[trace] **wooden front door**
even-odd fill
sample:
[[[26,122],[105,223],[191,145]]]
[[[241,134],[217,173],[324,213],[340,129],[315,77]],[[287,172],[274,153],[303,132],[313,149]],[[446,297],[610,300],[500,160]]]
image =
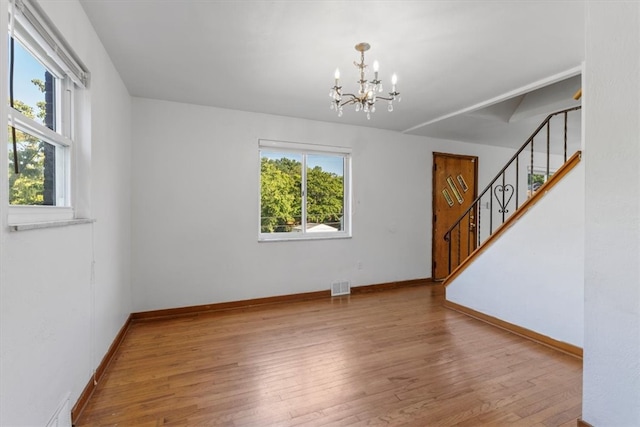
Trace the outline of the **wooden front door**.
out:
[[[445,233],[471,205],[477,195],[477,157],[440,153],[434,153],[433,162],[433,235],[432,255],[433,259],[432,276],[436,280],[445,278],[449,273],[449,253],[451,253],[451,271],[476,248],[477,237],[476,233],[477,217],[474,209],[466,215],[461,224],[460,230],[454,230],[451,237],[451,251],[449,243],[444,240]]]

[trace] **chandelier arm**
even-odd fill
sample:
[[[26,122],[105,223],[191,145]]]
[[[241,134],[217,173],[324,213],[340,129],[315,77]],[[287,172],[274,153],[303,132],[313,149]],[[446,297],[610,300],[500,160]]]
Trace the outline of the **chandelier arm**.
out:
[[[348,100],[341,103],[340,106],[341,107],[345,105],[354,104],[359,102],[358,98],[352,98]]]

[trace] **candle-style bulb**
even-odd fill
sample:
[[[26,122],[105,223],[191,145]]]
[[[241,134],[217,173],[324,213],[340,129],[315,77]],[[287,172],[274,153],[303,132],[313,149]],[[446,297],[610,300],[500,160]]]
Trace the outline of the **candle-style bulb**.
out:
[[[392,76],[391,82],[392,80],[392,85],[396,85],[397,83],[397,75],[394,73]]]
[[[373,64],[373,69],[375,73],[376,71],[376,74],[379,70],[379,63],[376,59]]]
[[[338,68],[337,68],[334,75],[334,76],[337,81],[340,77],[340,72]]]

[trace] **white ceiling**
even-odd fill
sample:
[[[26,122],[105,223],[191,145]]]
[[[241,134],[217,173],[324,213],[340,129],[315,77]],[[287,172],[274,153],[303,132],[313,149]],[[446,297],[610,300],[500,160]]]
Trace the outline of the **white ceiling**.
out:
[[[556,107],[559,101],[554,95],[548,101],[537,95],[528,98],[536,105],[523,108],[525,89],[536,89],[543,81],[551,82],[578,74],[584,55],[584,1],[396,1],[228,0],[80,0],[131,94],[135,96],[380,128],[420,135],[505,145],[500,129],[507,123],[512,130],[522,126],[526,138],[536,126],[526,124],[537,114],[546,115],[544,104]],[[345,91],[356,86],[357,69],[351,64],[360,57],[353,47],[361,41],[372,45],[365,58],[368,64],[380,61],[380,77],[386,84],[393,72],[397,73],[402,100],[391,114],[381,107],[368,122],[363,113],[348,109],[340,119],[329,107],[329,93],[336,67],[340,68]],[[563,88],[565,95],[579,88],[579,77]],[[490,106],[504,100],[507,94],[515,99],[498,105]]]

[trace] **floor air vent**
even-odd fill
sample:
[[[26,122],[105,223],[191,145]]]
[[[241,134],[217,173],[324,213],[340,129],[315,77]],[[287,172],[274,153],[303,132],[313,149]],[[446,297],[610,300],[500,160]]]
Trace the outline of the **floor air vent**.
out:
[[[341,282],[336,282],[332,283],[331,288],[331,296],[347,295],[350,294],[350,282],[348,281],[339,281]]]

